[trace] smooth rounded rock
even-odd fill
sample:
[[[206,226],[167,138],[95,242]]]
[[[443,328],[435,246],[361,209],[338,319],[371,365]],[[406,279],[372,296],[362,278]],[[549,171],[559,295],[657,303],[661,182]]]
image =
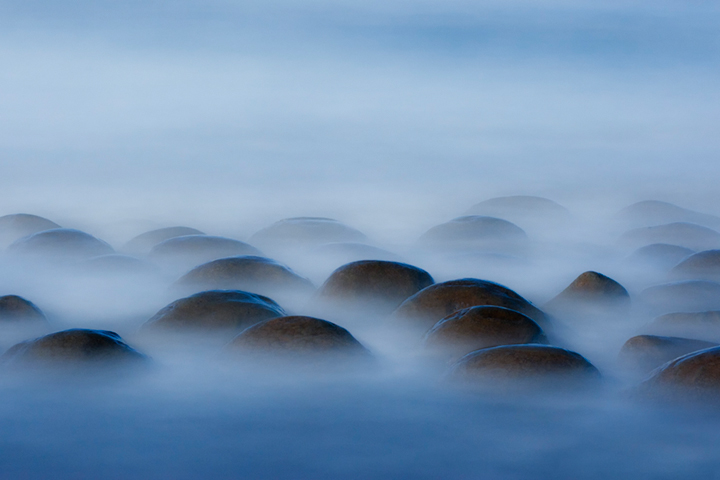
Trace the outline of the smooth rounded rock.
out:
[[[272,296],[273,292],[285,291],[300,293],[309,293],[315,290],[311,282],[293,272],[290,268],[271,259],[255,256],[238,256],[215,260],[196,267],[179,279],[175,284],[179,287],[189,289],[200,289],[204,290],[217,289],[242,290]]]
[[[634,249],[651,244],[662,243],[677,245],[690,249],[697,250],[706,250],[716,248],[720,248],[720,233],[710,228],[690,223],[681,222],[667,224],[649,227],[638,228],[627,232],[620,237],[619,242],[622,245]]]
[[[553,380],[581,380],[596,379],[600,376],[598,370],[582,356],[574,352],[554,346],[530,344],[493,347],[472,352],[460,359],[451,369],[451,377],[468,380],[486,380],[492,382],[498,382],[518,380],[543,381]]]
[[[703,280],[691,280],[687,281],[681,281],[658,285],[645,289],[638,295],[638,299],[656,313],[668,313],[680,311],[720,310],[720,283]]]
[[[457,311],[441,320],[430,330],[426,333],[424,341],[426,347],[451,354],[455,359],[473,351],[485,348],[513,344],[543,343],[547,341],[541,328],[529,317],[519,312],[505,308],[490,306],[477,306]]]
[[[8,252],[29,256],[74,260],[114,253],[113,249],[107,243],[79,230],[71,229],[52,229],[39,232],[16,241],[8,247]]]
[[[670,275],[674,278],[693,279],[720,280],[720,250],[708,250],[696,253],[686,258],[679,263],[670,271]]]
[[[592,271],[587,271],[578,276],[573,282],[554,298],[544,305],[544,309],[551,311],[570,309],[600,309],[623,307],[629,306],[630,297],[626,289],[616,281],[600,273]]]
[[[88,366],[106,366],[112,364],[145,362],[148,358],[125,343],[120,336],[113,332],[100,330],[82,329],[71,329],[50,334],[36,339],[23,342],[12,347],[1,357],[2,363],[9,365],[60,367],[79,365]]]
[[[615,215],[617,219],[628,224],[645,227],[676,222],[689,222],[711,227],[720,227],[720,218],[712,215],[705,214],[684,208],[678,206],[667,202],[654,200],[645,200],[633,204],[624,208]]]
[[[403,302],[394,312],[394,316],[426,330],[435,325],[438,321],[459,310],[476,306],[498,306],[517,311],[526,315],[535,321],[542,329],[547,330],[550,323],[544,313],[515,292],[508,288],[493,282],[477,279],[467,278],[435,284],[427,287]]]
[[[149,320],[142,327],[149,330],[202,331],[239,331],[265,320],[286,315],[284,310],[275,302],[271,299],[257,294],[236,290],[212,290],[198,293],[194,295],[174,301],[159,311]]]
[[[58,224],[40,216],[29,214],[13,214],[0,217],[0,247],[4,247],[23,237],[42,231],[47,230],[61,228]]]
[[[470,215],[457,218],[446,223],[433,227],[419,238],[418,243],[423,246],[433,248],[449,248],[472,249],[476,248],[497,249],[504,251],[525,243],[528,239],[524,230],[509,221],[493,217],[476,215]]]
[[[639,335],[629,339],[622,347],[618,357],[621,362],[631,368],[644,372],[648,372],[664,364],[669,361],[689,353],[718,345],[717,343],[685,338],[650,335]]]
[[[228,346],[229,350],[241,353],[256,353],[317,355],[315,354],[367,355],[368,351],[345,329],[333,323],[318,318],[303,316],[288,316],[267,320],[250,327],[237,336]]]
[[[720,346],[693,352],[675,359],[663,365],[654,371],[649,378],[639,386],[638,391],[642,394],[652,394],[667,397],[701,398],[716,401],[720,398]]]
[[[142,260],[128,255],[118,254],[108,254],[89,258],[81,262],[78,266],[85,273],[99,275],[123,275],[140,276],[157,273],[157,267]]]
[[[627,262],[632,265],[637,265],[643,267],[654,267],[666,270],[671,268],[679,263],[679,262],[697,251],[676,245],[657,243],[641,247],[627,257]]]
[[[349,263],[335,270],[319,289],[318,294],[319,298],[353,308],[377,308],[381,310],[391,311],[406,299],[434,283],[433,279],[425,270],[403,263],[383,261],[368,260]]]
[[[193,267],[216,259],[244,255],[262,256],[262,254],[258,249],[244,242],[223,237],[204,235],[187,235],[168,239],[154,246],[147,257],[160,265],[171,266],[175,265],[184,269]]]
[[[314,246],[334,242],[363,242],[368,239],[363,233],[334,219],[318,217],[297,217],[281,220],[257,232],[250,238],[250,242],[263,247],[268,246],[272,248],[298,247]]]
[[[556,226],[567,222],[572,216],[566,208],[551,200],[542,197],[523,195],[499,197],[481,202],[473,206],[467,211],[465,215],[480,215],[501,218],[526,227],[540,227],[550,225]]]
[[[319,257],[336,261],[338,264],[343,265],[351,262],[365,260],[378,260],[394,262],[402,261],[398,255],[378,247],[356,242],[335,242],[320,245],[312,249],[311,253]]]
[[[146,232],[135,237],[128,241],[123,248],[124,251],[140,255],[149,253],[154,246],[168,239],[182,236],[193,235],[204,235],[204,233],[196,229],[183,226],[161,228]]]
[[[659,335],[679,336],[696,338],[715,341],[720,343],[720,311],[702,311],[698,312],[679,312],[662,315],[656,318],[644,328],[644,331]]]
[[[7,322],[17,323],[20,322],[40,322],[45,323],[47,320],[43,312],[33,303],[17,295],[0,296],[0,324]]]

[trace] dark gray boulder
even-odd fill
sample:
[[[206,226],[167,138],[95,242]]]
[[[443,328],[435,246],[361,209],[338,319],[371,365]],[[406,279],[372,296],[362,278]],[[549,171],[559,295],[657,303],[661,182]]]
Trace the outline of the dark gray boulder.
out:
[[[183,226],[161,228],[146,232],[135,237],[128,241],[123,248],[124,251],[134,254],[141,255],[147,254],[156,245],[171,238],[190,235],[202,235],[205,233],[196,229]]]
[[[720,217],[715,216],[698,212],[675,205],[667,202],[654,200],[645,200],[633,204],[624,208],[615,215],[616,219],[628,225],[633,225],[639,227],[645,227],[676,222],[685,222],[694,223],[714,228],[720,227]]]
[[[419,238],[418,244],[424,247],[436,249],[486,249],[503,251],[512,250],[525,244],[528,239],[524,230],[509,221],[493,217],[476,215],[470,215],[457,218],[446,223],[433,227]]]
[[[627,257],[627,263],[642,268],[654,268],[666,271],[679,263],[680,261],[696,252],[695,251],[681,246],[661,243],[657,243],[641,247]]]
[[[637,298],[655,313],[668,313],[682,311],[720,310],[720,283],[703,280],[691,280],[687,281],[681,281],[658,285],[644,289]]]
[[[20,239],[16,241],[8,247],[8,252],[12,254],[55,259],[76,260],[114,253],[113,249],[107,243],[79,230],[58,228],[39,232]]]
[[[262,248],[269,248],[273,250],[280,250],[288,248],[301,248],[315,246],[327,243],[338,242],[364,242],[368,239],[363,233],[334,219],[318,217],[297,217],[281,220],[257,232],[250,238],[250,242],[258,245]]]
[[[14,323],[26,322],[37,323],[37,322],[46,323],[47,319],[43,312],[33,303],[17,295],[0,296],[0,325],[7,322]]]
[[[204,235],[186,235],[168,239],[154,246],[148,256],[150,260],[164,266],[175,266],[184,270],[217,259],[242,255],[263,255],[258,249],[246,243],[241,241],[223,237]]]
[[[720,248],[720,233],[710,228],[690,223],[682,222],[676,222],[669,224],[638,228],[628,231],[620,237],[619,242],[622,246],[635,249],[643,246],[660,243],[671,244],[676,245],[695,250],[706,250],[716,248]]]
[[[720,280],[720,250],[706,250],[689,256],[678,263],[670,272],[670,276],[674,278],[689,279],[699,279],[712,280],[716,281]]]
[[[656,318],[644,328],[646,332],[658,335],[676,336],[705,339],[714,341],[720,343],[720,311],[702,311],[698,312],[679,312],[662,315]]]

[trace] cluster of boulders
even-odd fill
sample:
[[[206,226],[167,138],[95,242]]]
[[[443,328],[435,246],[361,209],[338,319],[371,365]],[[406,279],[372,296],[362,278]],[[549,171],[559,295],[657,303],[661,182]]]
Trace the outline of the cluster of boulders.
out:
[[[637,278],[626,275],[632,289],[593,268],[579,273],[539,307],[512,289],[483,277],[482,268],[471,278],[434,278],[424,269],[405,262],[402,256],[373,245],[363,233],[332,219],[311,217],[285,219],[259,231],[246,242],[180,226],[157,229],[134,237],[119,249],[85,232],[66,228],[41,217],[23,214],[0,216],[0,239],[6,247],[6,257],[28,265],[51,264],[62,271],[83,272],[88,275],[134,275],[139,283],[147,275],[166,275],[173,300],[130,333],[137,339],[161,337],[182,343],[200,334],[222,338],[224,357],[241,364],[274,359],[293,364],[367,359],[376,356],[371,335],[359,342],[346,328],[320,317],[380,324],[380,331],[402,332],[422,355],[445,366],[446,378],[489,388],[510,384],[560,386],[597,384],[601,371],[574,348],[572,331],[600,325],[616,325],[629,318],[646,318],[624,342],[617,355],[618,369],[647,376],[632,389],[636,393],[720,398],[720,311],[720,243],[720,218],[661,202],[647,201],[628,206],[616,215],[615,222],[623,228],[612,251],[624,252],[622,271],[606,257],[598,257],[617,272],[643,272]],[[533,233],[545,224],[561,230],[573,222],[572,214],[557,203],[536,196],[501,197],[475,205],[464,215],[431,228],[413,245],[418,258],[460,259],[471,264],[479,258],[503,262],[505,258],[528,259],[539,250]],[[116,333],[104,330],[73,328],[26,340],[9,347],[0,358],[6,368],[24,366],[39,368],[148,364],[151,357],[131,347]],[[0,333],[14,325],[40,325],[51,331],[53,323],[33,302],[9,292],[0,298]],[[322,258],[338,265],[320,286],[275,258]]]

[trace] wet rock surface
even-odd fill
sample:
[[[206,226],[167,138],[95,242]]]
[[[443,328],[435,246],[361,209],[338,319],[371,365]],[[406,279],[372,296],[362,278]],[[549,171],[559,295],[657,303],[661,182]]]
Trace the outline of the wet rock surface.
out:
[[[179,331],[239,331],[262,321],[272,318],[285,316],[285,311],[272,299],[259,295],[237,290],[214,290],[202,292],[174,301],[159,311],[144,324],[143,328],[152,331],[166,330]]]
[[[39,232],[18,240],[8,247],[8,253],[36,257],[75,260],[114,253],[111,246],[89,234],[75,229],[66,229],[59,228]]]
[[[547,340],[541,328],[529,317],[516,311],[500,307],[478,306],[457,311],[441,320],[425,335],[424,344],[430,349],[448,353],[457,358],[476,350],[503,345],[535,343],[545,343]]]
[[[562,348],[545,345],[531,345],[502,346],[483,349],[469,354],[460,359],[452,368],[450,373],[453,378],[469,380],[480,379],[499,381],[516,380],[584,380],[595,379],[600,376],[598,370],[582,356],[577,353]]]
[[[600,273],[592,271],[587,271],[578,276],[568,287],[543,306],[547,311],[556,312],[584,310],[601,311],[608,308],[615,309],[624,309],[628,307],[630,302],[630,297],[626,289],[616,281]]]
[[[619,354],[619,361],[625,366],[643,372],[648,372],[674,359],[692,352],[716,346],[717,343],[685,338],[650,335],[639,335],[629,339],[623,346]]]
[[[46,316],[35,304],[17,295],[0,296],[0,324],[7,322],[15,323],[20,322],[47,322]]]
[[[496,283],[478,279],[466,278],[431,285],[404,301],[394,312],[394,316],[426,330],[432,327],[435,323],[456,311],[475,306],[495,306],[502,307],[517,311],[526,315],[532,319],[546,331],[550,324],[546,315],[518,294],[510,289]]]
[[[168,239],[182,236],[193,235],[204,235],[204,232],[190,227],[179,226],[168,227],[152,230],[141,234],[131,239],[124,245],[123,250],[127,252],[140,255],[149,253],[154,246]]]
[[[125,343],[120,336],[113,332],[101,330],[81,329],[71,329],[50,334],[36,339],[23,342],[12,347],[0,357],[0,363],[7,365],[22,366],[63,367],[70,366],[106,366],[120,364],[140,364],[148,361],[148,358]]]
[[[357,355],[364,356],[370,353],[345,329],[333,323],[318,318],[303,316],[288,316],[267,320],[251,327],[241,333],[228,345],[228,349],[240,353],[268,353],[313,355],[324,354]]]
[[[350,263],[336,269],[318,290],[318,297],[323,300],[358,308],[376,308],[390,312],[406,299],[434,283],[433,278],[424,270],[404,263],[370,260]]]
[[[665,364],[653,372],[651,376],[639,386],[638,393],[646,395],[653,395],[669,397],[701,398],[717,402],[720,391],[720,347],[712,347],[684,355]]]

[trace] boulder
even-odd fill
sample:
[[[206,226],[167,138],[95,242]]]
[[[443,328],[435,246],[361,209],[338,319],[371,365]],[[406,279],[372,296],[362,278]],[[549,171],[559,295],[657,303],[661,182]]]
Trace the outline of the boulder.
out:
[[[501,218],[526,227],[532,227],[562,224],[570,220],[572,216],[566,208],[551,200],[542,197],[522,195],[493,198],[479,203],[473,206],[467,211],[465,215],[480,215]]]
[[[20,239],[16,241],[7,248],[10,253],[36,257],[75,260],[114,253],[113,249],[107,243],[79,230],[58,228],[39,232]]]
[[[627,258],[627,262],[632,265],[636,265],[640,267],[653,267],[666,271],[676,265],[685,258],[695,253],[695,251],[681,246],[661,243],[656,243],[639,248]]]
[[[272,249],[301,248],[335,242],[363,242],[367,240],[366,236],[359,231],[333,219],[317,217],[297,217],[281,220],[255,233],[250,239],[251,243]]]
[[[689,312],[671,313],[659,316],[643,329],[645,331],[659,335],[682,336],[694,338],[698,338],[720,342],[720,311],[706,311],[702,312]]]
[[[315,256],[333,261],[337,264],[343,265],[351,262],[363,260],[380,260],[392,262],[402,261],[399,256],[386,250],[370,245],[354,242],[335,242],[320,245],[312,249],[310,253]]]
[[[433,279],[425,270],[403,263],[384,261],[367,260],[354,262],[344,265],[333,272],[318,291],[319,298],[353,308],[370,308],[374,307],[384,311],[392,311],[406,299],[434,283]]]
[[[593,365],[582,356],[574,352],[562,348],[545,345],[528,344],[492,347],[476,351],[464,356],[451,368],[450,377],[467,380],[487,380],[490,385],[518,380],[546,382],[559,380],[563,381],[599,379],[599,372]]]
[[[475,350],[504,345],[535,343],[545,343],[546,339],[542,329],[531,318],[519,312],[505,308],[492,306],[476,306],[457,311],[441,320],[426,333],[424,341],[426,347],[451,354],[456,359]]]
[[[616,219],[628,225],[647,227],[655,225],[677,222],[685,222],[694,223],[714,228],[720,227],[720,217],[706,214],[683,208],[673,204],[666,202],[654,200],[648,200],[635,203],[623,209],[616,214]]]
[[[638,299],[656,313],[668,313],[682,311],[720,310],[720,283],[702,280],[692,280],[688,281],[681,281],[658,285],[645,289],[638,295]]]
[[[108,254],[90,258],[79,263],[78,266],[83,273],[95,275],[120,275],[141,276],[155,274],[159,271],[156,266],[137,258],[131,256],[120,254]]]
[[[663,397],[688,398],[699,398],[717,401],[720,390],[720,345],[686,354],[667,363],[656,369],[638,388],[638,393],[645,395],[655,395]]]
[[[433,227],[420,237],[418,242],[421,246],[438,249],[486,249],[504,251],[514,249],[525,244],[528,239],[524,230],[509,221],[493,217],[476,215],[470,215],[457,218],[446,223]]]
[[[691,255],[680,262],[670,271],[670,275],[674,278],[691,279],[720,280],[720,250],[708,250]]]
[[[250,354],[267,353],[271,354],[308,355],[367,355],[368,351],[345,329],[333,323],[316,318],[304,316],[287,316],[267,320],[250,327],[238,335],[228,346],[229,351]]]
[[[237,290],[212,290],[199,293],[174,301],[159,311],[149,320],[142,327],[149,330],[202,331],[234,331],[238,332],[252,325],[271,318],[285,316],[284,310],[275,302],[271,299],[260,295]]]
[[[459,310],[475,306],[498,306],[517,311],[526,315],[547,331],[550,323],[544,313],[515,292],[506,287],[490,281],[468,278],[435,284],[427,287],[403,302],[393,313],[396,318],[405,320],[425,330],[429,329],[442,319]]]
[[[50,334],[36,339],[23,342],[12,347],[0,358],[5,365],[39,366],[50,367],[83,366],[105,366],[118,363],[138,363],[145,362],[148,358],[125,343],[120,336],[113,332],[100,330],[80,329],[71,329]]]
[[[275,292],[312,293],[315,289],[309,280],[298,275],[288,267],[268,258],[256,256],[238,256],[215,260],[198,266],[186,274],[177,281],[176,285],[182,289],[198,291],[216,289],[243,290],[273,296]]]
[[[223,237],[204,235],[186,235],[168,239],[154,246],[149,253],[148,258],[161,265],[170,267],[175,266],[184,270],[216,259],[244,255],[263,255],[258,249],[244,242]]]
[[[182,226],[160,228],[146,232],[135,237],[128,241],[123,248],[124,251],[134,254],[141,255],[147,254],[154,246],[168,239],[182,236],[193,235],[203,235],[204,233],[196,229]]]
[[[0,325],[9,322],[15,323],[20,322],[39,322],[46,323],[47,319],[43,312],[33,303],[19,296],[13,295],[0,296]]]
[[[720,248],[720,233],[712,229],[702,226],[690,223],[682,222],[678,222],[668,224],[634,229],[627,232],[620,237],[619,243],[625,247],[636,249],[643,246],[659,243],[663,243],[676,245],[695,250],[706,250],[716,248]]]
[[[648,372],[662,365],[671,360],[695,351],[716,346],[716,343],[685,338],[650,335],[639,335],[629,339],[622,347],[619,354],[619,360],[630,368],[644,372]]]
[[[45,218],[39,216],[28,214],[12,214],[0,217],[0,247],[3,248],[17,240],[24,237],[41,231],[60,228],[60,225]]]
[[[602,274],[592,271],[587,271],[578,276],[572,283],[544,306],[545,310],[552,312],[587,310],[603,311],[608,308],[612,309],[621,308],[629,306],[630,298],[626,289],[616,281]]]

